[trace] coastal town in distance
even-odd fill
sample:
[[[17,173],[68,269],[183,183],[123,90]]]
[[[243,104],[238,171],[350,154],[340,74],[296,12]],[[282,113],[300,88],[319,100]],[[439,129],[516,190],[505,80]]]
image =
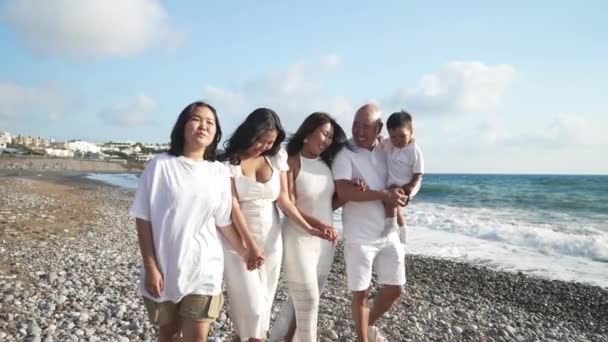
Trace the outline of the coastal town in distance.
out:
[[[21,134],[13,135],[9,132],[0,132],[0,156],[24,156],[33,157],[37,156],[80,159],[98,161],[108,161],[126,164],[145,164],[157,154],[167,151],[169,148],[169,144],[132,142],[128,141],[112,141],[100,143],[96,143],[80,140],[57,141],[53,139],[41,137],[35,137]]]

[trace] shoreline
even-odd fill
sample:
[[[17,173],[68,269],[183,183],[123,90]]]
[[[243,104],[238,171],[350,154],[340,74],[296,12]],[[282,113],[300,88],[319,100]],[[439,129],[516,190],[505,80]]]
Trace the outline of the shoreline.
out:
[[[140,256],[133,222],[127,212],[134,192],[83,177],[87,172],[8,172],[0,170],[1,195],[0,228],[4,237],[0,243],[0,288],[0,340],[51,336],[59,340],[72,338],[148,340],[156,336],[156,330],[148,322],[136,285]],[[452,340],[499,341],[573,340],[608,341],[608,290],[597,286],[556,280],[548,280],[519,273],[504,272],[452,260],[414,255],[407,255],[406,265],[408,281],[404,295],[378,326],[390,341]],[[345,285],[344,264],[341,247],[337,253],[329,279],[322,296],[319,318],[319,341],[350,341],[354,338],[350,312],[350,294]],[[210,341],[226,341],[233,326],[224,307],[219,320],[213,326]],[[285,283],[281,280],[273,308],[273,316],[287,297]],[[377,288],[373,285],[370,291],[374,295]]]
[[[123,163],[111,161],[99,160],[89,160],[68,158],[41,156],[36,157],[32,156],[0,156],[0,170],[24,170],[51,171],[60,171],[101,172],[107,172],[126,173],[139,172],[143,171],[143,165]]]

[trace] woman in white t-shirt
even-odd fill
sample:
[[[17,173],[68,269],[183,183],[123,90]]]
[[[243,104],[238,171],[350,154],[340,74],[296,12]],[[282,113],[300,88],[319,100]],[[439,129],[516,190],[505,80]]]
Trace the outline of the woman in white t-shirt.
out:
[[[225,154],[221,157],[229,167],[232,179],[233,191],[232,219],[243,242],[258,257],[253,263],[243,264],[237,254],[229,244],[224,243],[225,257],[225,278],[229,301],[229,310],[238,341],[263,341],[269,329],[271,309],[279,278],[283,249],[277,204],[283,213],[306,231],[314,232],[318,229],[310,225],[303,217],[290,199],[288,188],[287,173],[288,169],[286,152],[279,148],[285,136],[278,114],[268,108],[258,108],[248,115],[244,122],[240,124],[225,145]]]
[[[224,264],[220,234],[232,245],[245,265],[244,257],[249,257],[248,251],[240,242],[239,237],[231,223],[231,189],[229,172],[223,164],[215,161],[216,147],[221,138],[221,131],[216,111],[213,107],[203,102],[193,102],[181,112],[172,130],[170,150],[157,156],[149,162],[140,178],[138,188],[130,212],[136,219],[137,233],[143,261],[140,277],[139,287],[151,321],[160,327],[159,341],[175,341],[182,334],[187,341],[207,339],[210,325],[218,316],[223,303],[222,291],[222,279]]]
[[[283,233],[284,251],[284,270],[290,296],[280,312],[273,326],[270,341],[284,341],[313,342],[318,340],[317,335],[318,311],[321,291],[329,274],[334,257],[337,234],[333,226],[333,210],[341,206],[335,194],[334,182],[331,167],[335,155],[346,145],[347,139],[343,130],[332,117],[325,113],[317,112],[308,116],[289,140],[287,146],[289,171],[288,176],[290,194],[299,211],[311,225],[326,228],[327,235],[319,235],[317,230],[311,234],[303,230],[290,219],[285,220]]]

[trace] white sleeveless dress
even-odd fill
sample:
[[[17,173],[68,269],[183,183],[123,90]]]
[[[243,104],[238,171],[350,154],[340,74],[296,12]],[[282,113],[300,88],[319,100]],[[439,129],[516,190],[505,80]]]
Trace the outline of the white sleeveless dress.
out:
[[[287,217],[284,222],[283,239],[284,249],[283,266],[290,296],[289,300],[283,307],[274,323],[270,341],[282,341],[285,337],[295,313],[295,317],[297,326],[294,341],[307,342],[317,341],[317,325],[320,294],[329,274],[334,257],[335,249],[329,241],[312,236]],[[332,199],[334,192],[334,182],[331,170],[321,158],[311,159],[300,156],[300,170],[295,181],[297,206],[326,224],[333,225]]]
[[[275,202],[280,192],[280,173],[288,170],[286,153],[282,149],[277,155],[266,159],[272,168],[272,176],[267,182],[262,183],[243,175],[240,165],[231,165],[227,162],[239,199],[240,207],[249,228],[259,247],[263,249],[266,259],[261,268],[253,271],[247,270],[245,262],[224,238],[223,240],[225,261],[224,277],[229,301],[229,314],[233,322],[235,331],[244,342],[251,338],[265,338],[265,332],[269,330],[271,309],[279,279],[283,247],[282,249],[281,226],[278,212]]]

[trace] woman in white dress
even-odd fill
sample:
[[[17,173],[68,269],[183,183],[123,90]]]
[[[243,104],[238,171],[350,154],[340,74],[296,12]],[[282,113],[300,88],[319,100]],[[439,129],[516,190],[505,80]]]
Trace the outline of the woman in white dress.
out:
[[[333,226],[332,211],[341,205],[334,195],[334,183],[330,165],[338,151],[345,146],[347,139],[343,130],[328,114],[318,112],[309,115],[289,141],[287,147],[289,171],[288,176],[290,193],[299,211],[311,225],[323,228],[330,233],[326,240],[305,231],[290,219],[286,219],[283,232],[284,254],[284,270],[290,296],[273,326],[270,341],[293,340],[303,342],[317,341],[317,322],[320,294],[330,271],[334,256],[335,249],[334,244],[336,236]]]
[[[234,325],[235,332],[239,341],[263,341],[269,329],[271,309],[279,278],[283,250],[280,224],[277,206],[292,220],[304,230],[317,235],[323,235],[323,232],[309,224],[301,215],[289,197],[287,175],[287,154],[279,147],[285,136],[278,114],[268,108],[257,108],[237,128],[225,145],[225,153],[222,158],[229,167],[232,179],[233,193],[232,219],[245,246],[258,255],[257,262],[244,264],[242,259],[229,243],[224,243],[225,257],[225,278],[229,301],[229,313]]]

